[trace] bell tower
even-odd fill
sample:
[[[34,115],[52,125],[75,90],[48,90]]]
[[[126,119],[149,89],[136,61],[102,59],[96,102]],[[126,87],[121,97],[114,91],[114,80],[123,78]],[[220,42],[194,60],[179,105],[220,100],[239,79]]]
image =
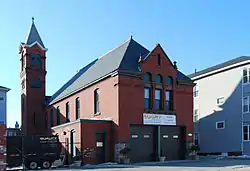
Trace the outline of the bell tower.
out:
[[[20,56],[20,73],[21,95],[21,109],[22,131],[22,135],[43,135],[46,131],[46,118],[44,106],[45,102],[45,93],[46,71],[46,51],[47,51],[37,30],[34,22],[34,18],[32,18],[32,24],[25,42],[20,44],[19,52]]]

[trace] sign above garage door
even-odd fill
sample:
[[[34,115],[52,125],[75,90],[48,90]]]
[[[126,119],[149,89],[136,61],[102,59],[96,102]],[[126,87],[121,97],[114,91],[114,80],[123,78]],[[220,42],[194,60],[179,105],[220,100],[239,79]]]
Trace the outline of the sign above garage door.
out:
[[[175,115],[171,115],[155,114],[150,114],[144,113],[143,116],[143,124],[148,125],[176,125],[176,117]]]

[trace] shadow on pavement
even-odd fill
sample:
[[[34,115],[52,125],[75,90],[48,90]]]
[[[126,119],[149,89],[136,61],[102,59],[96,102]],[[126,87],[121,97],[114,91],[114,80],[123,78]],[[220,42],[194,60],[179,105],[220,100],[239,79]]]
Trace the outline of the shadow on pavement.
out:
[[[231,167],[235,168],[244,166],[245,167],[250,167],[250,160],[236,160],[230,159],[224,160],[208,159],[206,160],[190,160],[163,162],[153,162],[141,163],[137,163],[129,165],[111,164],[105,165],[107,164],[92,165],[80,167],[69,167],[69,169],[82,170],[101,169],[112,169],[127,168],[131,168],[150,167],[155,167],[153,166],[160,167],[180,167],[193,168],[202,167],[207,168],[209,167],[214,168],[227,167]],[[64,170],[68,168],[61,168],[59,169],[55,169],[58,170]]]

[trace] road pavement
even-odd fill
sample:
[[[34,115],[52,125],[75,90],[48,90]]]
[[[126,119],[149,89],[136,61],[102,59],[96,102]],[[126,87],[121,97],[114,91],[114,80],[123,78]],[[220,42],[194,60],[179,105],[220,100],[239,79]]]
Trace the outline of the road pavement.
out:
[[[121,166],[123,165],[102,165],[78,168],[67,168],[55,169],[58,170],[63,170],[61,171],[72,170],[79,171],[79,170],[100,171],[233,171],[250,171],[250,160],[234,160],[230,159],[228,160],[224,160],[208,159],[210,160],[194,161],[188,161],[169,163],[145,163],[126,166],[127,165]]]

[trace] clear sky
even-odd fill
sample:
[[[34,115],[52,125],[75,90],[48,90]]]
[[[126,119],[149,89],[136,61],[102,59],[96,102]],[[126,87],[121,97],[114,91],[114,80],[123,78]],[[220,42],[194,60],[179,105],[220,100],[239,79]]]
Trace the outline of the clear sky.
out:
[[[28,33],[31,23],[31,19],[34,15],[36,26],[45,45],[48,49],[47,56],[47,77],[46,94],[51,95],[82,67],[94,59],[98,57],[122,43],[132,35],[135,40],[150,50],[158,43],[160,43],[171,60],[176,60],[178,66],[181,71],[187,74],[194,72],[195,68],[199,70],[224,61],[243,55],[250,55],[250,15],[249,11],[250,1],[246,0],[237,1],[223,0],[209,0],[204,1],[200,0],[154,0],[115,0],[111,1],[103,0],[92,0],[86,1],[82,0],[68,1],[51,0],[35,1],[31,0],[23,1],[8,1],[1,1],[0,11],[0,85],[9,87],[11,90],[8,94],[7,113],[8,125],[13,127],[16,120],[20,121],[21,116],[20,109],[20,80],[19,76],[20,68],[20,61],[18,50],[21,41],[24,41]]]

